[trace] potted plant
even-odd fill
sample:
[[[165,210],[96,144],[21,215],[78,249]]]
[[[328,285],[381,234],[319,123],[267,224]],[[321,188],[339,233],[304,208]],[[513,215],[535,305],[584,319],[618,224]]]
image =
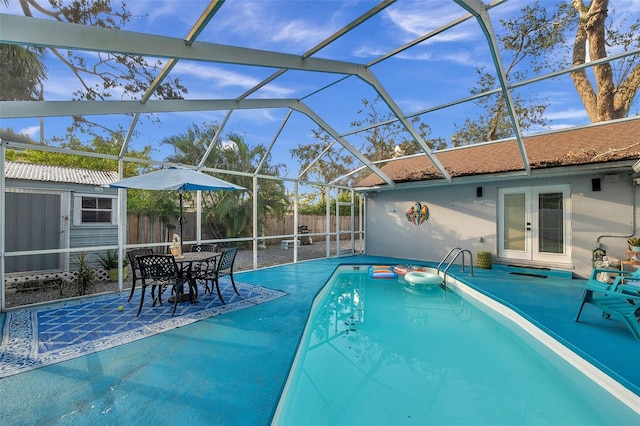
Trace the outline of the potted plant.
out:
[[[640,252],[640,238],[634,237],[627,239],[627,241],[631,250],[635,252]]]
[[[118,254],[116,250],[107,250],[104,255],[99,255],[98,263],[108,272],[109,279],[114,282],[118,280]],[[126,258],[123,261],[123,275],[127,276],[126,275],[128,262]]]

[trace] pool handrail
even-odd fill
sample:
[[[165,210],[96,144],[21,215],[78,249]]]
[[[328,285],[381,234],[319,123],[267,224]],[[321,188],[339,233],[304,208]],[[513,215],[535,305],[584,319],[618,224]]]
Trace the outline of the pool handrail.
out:
[[[436,268],[436,273],[440,275],[440,269],[446,260],[455,252],[456,252],[452,259],[443,270],[443,282],[442,284],[443,288],[446,288],[447,278],[448,274],[448,270],[453,263],[455,263],[456,259],[462,254],[462,272],[466,271],[465,270],[465,258],[464,254],[467,253],[469,256],[470,274],[473,278],[473,257],[471,252],[467,249],[463,249],[459,247],[453,247],[449,252],[440,262]]]

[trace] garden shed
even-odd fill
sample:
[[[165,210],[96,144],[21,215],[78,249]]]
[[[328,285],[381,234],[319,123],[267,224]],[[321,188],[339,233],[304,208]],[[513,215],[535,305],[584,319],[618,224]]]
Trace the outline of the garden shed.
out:
[[[5,167],[6,190],[5,195],[6,229],[5,238],[7,251],[17,253],[28,251],[38,251],[26,256],[7,256],[5,262],[7,278],[18,276],[29,277],[34,275],[70,272],[74,252],[59,251],[98,245],[117,245],[118,218],[117,213],[117,190],[104,187],[118,179],[118,173],[67,167],[53,166],[7,161]]]

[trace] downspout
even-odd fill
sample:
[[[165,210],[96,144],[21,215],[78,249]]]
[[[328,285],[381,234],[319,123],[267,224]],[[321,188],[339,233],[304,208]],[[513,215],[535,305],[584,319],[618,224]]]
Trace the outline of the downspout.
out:
[[[631,233],[627,235],[620,235],[606,234],[598,236],[596,242],[596,249],[601,247],[600,239],[605,237],[614,238],[629,238],[635,235],[636,227],[636,186],[638,183],[635,178],[632,181],[632,210],[631,219],[632,217],[631,226]]]

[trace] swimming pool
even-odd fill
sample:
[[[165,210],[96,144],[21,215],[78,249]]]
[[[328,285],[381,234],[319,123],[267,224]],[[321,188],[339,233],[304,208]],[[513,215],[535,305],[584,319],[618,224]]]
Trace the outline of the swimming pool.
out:
[[[404,424],[637,424],[638,414],[535,339],[508,322],[504,326],[502,316],[476,300],[458,283],[456,292],[434,288],[427,290],[409,286],[401,281],[369,278],[367,267],[340,267],[317,298],[272,424],[290,425],[365,424],[369,425]]]

